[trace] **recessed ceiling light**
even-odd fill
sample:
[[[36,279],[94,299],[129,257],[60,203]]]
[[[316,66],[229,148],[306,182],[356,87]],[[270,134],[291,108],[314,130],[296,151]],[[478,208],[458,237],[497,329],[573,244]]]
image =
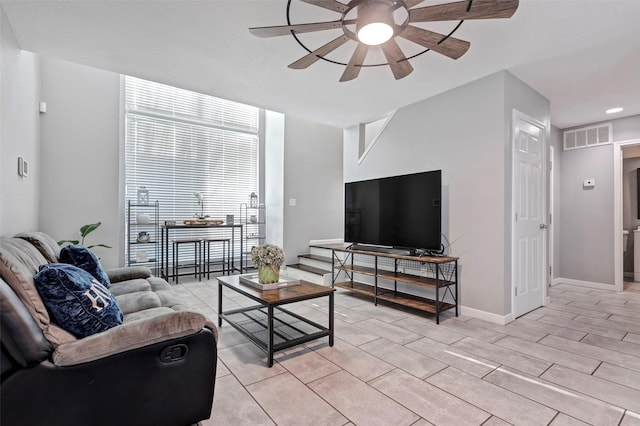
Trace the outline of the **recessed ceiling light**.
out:
[[[617,113],[623,111],[623,108],[621,107],[617,107],[606,110],[607,115],[608,114],[612,114]]]

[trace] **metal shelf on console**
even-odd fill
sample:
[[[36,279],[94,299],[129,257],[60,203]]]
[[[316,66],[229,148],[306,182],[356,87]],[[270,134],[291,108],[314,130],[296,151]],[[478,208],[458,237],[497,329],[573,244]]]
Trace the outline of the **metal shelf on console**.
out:
[[[385,288],[378,287],[378,292],[375,296],[375,286],[363,283],[347,281],[345,282],[335,283],[336,287],[346,289],[360,294],[377,297],[379,299],[409,307],[419,310],[436,314],[438,310],[435,300],[400,292]],[[455,307],[455,305],[447,302],[440,302],[440,311],[448,310]]]
[[[332,285],[372,297],[375,305],[379,300],[383,300],[435,314],[437,324],[441,312],[453,308],[458,317],[458,258],[449,256],[412,256],[401,254],[355,249],[347,247],[333,245],[329,247],[332,251]],[[435,289],[435,295],[427,294],[420,296],[403,292],[398,291],[398,283]],[[354,280],[354,275],[361,275],[373,277],[373,283],[364,283]],[[393,289],[381,287],[377,281],[380,279],[392,281]],[[415,274],[405,273],[404,266],[399,265],[408,265],[412,268],[417,266],[418,270]],[[347,282],[337,282],[339,277],[346,275]],[[374,267],[364,265],[373,263]]]
[[[376,273],[374,268],[353,265],[353,267],[339,266],[336,269],[343,271],[372,276],[376,276],[379,278],[411,284],[423,287],[434,288],[438,285],[443,287],[457,284],[453,281],[439,279],[439,284],[435,278],[418,276],[399,272],[380,270]]]

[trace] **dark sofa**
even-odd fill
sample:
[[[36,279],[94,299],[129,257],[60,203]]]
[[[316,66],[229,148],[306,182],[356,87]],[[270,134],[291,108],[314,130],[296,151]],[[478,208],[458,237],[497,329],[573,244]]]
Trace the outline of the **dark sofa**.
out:
[[[217,355],[217,329],[203,314],[192,311],[166,281],[152,276],[148,268],[123,268],[107,272],[111,283],[110,291],[116,297],[124,315],[123,323],[108,330],[79,339],[53,323],[34,285],[33,277],[41,265],[57,262],[60,248],[53,238],[44,233],[32,232],[0,240],[0,421],[5,425],[190,425],[210,417],[214,392]]]

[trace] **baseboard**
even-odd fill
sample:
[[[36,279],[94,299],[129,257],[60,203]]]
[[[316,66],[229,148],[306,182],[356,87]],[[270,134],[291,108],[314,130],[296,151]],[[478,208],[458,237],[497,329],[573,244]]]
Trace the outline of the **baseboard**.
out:
[[[631,280],[634,280],[635,276],[634,272],[624,272],[624,278],[627,278]]]
[[[513,314],[508,314],[503,316],[480,310],[464,306],[460,306],[460,311],[461,315],[479,319],[487,321],[493,323],[501,325],[506,325],[514,320]]]
[[[310,240],[309,245],[316,245],[335,244],[339,244],[344,242],[345,241],[341,238],[338,238],[334,239],[330,239],[314,240]]]
[[[552,282],[552,286],[555,286],[561,284],[573,285],[577,286],[597,289],[613,291],[615,288],[614,284],[610,284],[594,282],[579,280],[564,278],[554,278]]]

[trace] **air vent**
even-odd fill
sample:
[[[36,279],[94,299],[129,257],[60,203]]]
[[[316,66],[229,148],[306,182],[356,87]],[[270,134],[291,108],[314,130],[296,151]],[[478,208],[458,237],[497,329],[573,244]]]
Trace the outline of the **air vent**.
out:
[[[608,144],[612,142],[612,123],[607,123],[596,126],[592,126],[575,129],[564,132],[564,137],[563,150],[570,150]]]

